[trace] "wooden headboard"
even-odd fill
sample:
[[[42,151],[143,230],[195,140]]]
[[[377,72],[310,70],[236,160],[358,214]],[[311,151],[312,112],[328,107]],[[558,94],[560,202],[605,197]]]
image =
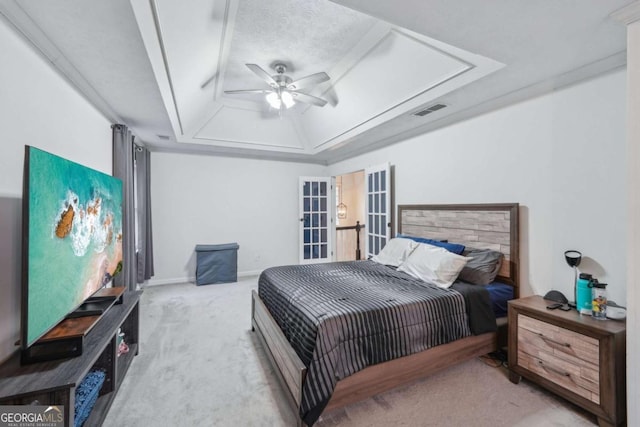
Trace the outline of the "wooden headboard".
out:
[[[398,205],[398,233],[452,242],[475,248],[488,248],[502,252],[504,256],[502,267],[496,280],[510,284],[515,288],[515,297],[519,297],[519,226],[518,221],[519,203],[514,203],[504,204],[425,205]]]

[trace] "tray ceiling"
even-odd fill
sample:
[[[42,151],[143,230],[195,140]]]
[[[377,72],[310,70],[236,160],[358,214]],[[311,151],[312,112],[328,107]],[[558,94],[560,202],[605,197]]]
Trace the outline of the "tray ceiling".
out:
[[[164,83],[163,100],[171,118],[177,143],[182,143],[314,155],[389,120],[415,109],[447,93],[497,70],[504,66],[496,61],[458,49],[327,1],[261,0],[196,1],[188,8],[173,0],[157,0],[153,2],[134,2],[134,10],[156,79]],[[263,94],[223,94],[226,90],[249,89],[269,89],[268,85],[245,66],[252,62],[274,74],[273,65],[284,62],[292,80],[321,71],[327,72],[332,80],[309,89],[309,94],[327,99],[329,103],[324,108],[298,103],[290,109],[276,110],[269,106]]]
[[[626,29],[608,15],[630,2],[625,0],[600,0],[519,2],[478,2],[474,0],[398,0],[392,3],[355,0],[189,0],[111,0],[107,2],[14,0],[0,2],[0,13],[109,119],[129,125],[151,149],[329,163],[411,137],[625,65]],[[245,89],[268,89],[268,85],[244,65],[253,62],[271,73],[276,62],[286,63],[288,75],[295,79],[324,70],[332,79],[306,91],[330,102],[323,108],[301,104],[281,112],[269,108],[263,95],[228,95],[224,90]],[[422,117],[413,115],[435,104],[447,106]]]

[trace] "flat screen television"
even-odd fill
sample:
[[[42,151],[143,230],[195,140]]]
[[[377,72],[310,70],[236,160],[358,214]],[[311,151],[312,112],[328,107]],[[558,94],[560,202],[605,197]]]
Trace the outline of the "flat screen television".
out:
[[[71,313],[102,287],[109,286],[112,279],[122,268],[122,184],[119,179],[30,146],[26,146],[23,200],[23,243],[21,343],[24,350],[29,347]]]

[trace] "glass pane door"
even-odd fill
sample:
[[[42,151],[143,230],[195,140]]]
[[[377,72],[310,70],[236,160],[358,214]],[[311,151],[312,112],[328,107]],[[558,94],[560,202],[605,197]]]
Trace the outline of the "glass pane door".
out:
[[[331,178],[327,177],[300,177],[300,184],[300,263],[314,263],[330,261],[332,257],[331,230],[332,199]]]
[[[366,193],[365,204],[365,209],[367,213],[366,228],[366,239],[365,239],[367,259],[379,253],[391,237],[391,209],[390,202],[391,198],[390,177],[390,166],[387,162],[386,164],[365,169],[365,189]]]

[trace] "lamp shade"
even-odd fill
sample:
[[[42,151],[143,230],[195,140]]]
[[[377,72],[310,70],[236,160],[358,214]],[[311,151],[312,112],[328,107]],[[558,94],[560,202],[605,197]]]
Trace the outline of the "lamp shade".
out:
[[[277,93],[273,92],[270,93],[266,95],[266,99],[270,106],[275,109],[279,109],[281,105],[281,100]]]
[[[284,104],[286,108],[291,108],[295,103],[293,97],[289,91],[285,90],[281,92],[281,99]]]
[[[266,99],[270,106],[275,109],[280,109],[283,103],[287,109],[292,107],[295,103],[292,95],[289,91],[285,90],[281,90],[280,92],[271,92],[266,95]]]
[[[568,250],[564,252],[565,258],[565,259],[568,265],[572,267],[578,267],[580,264],[582,256],[581,252],[580,252],[576,250]]]

